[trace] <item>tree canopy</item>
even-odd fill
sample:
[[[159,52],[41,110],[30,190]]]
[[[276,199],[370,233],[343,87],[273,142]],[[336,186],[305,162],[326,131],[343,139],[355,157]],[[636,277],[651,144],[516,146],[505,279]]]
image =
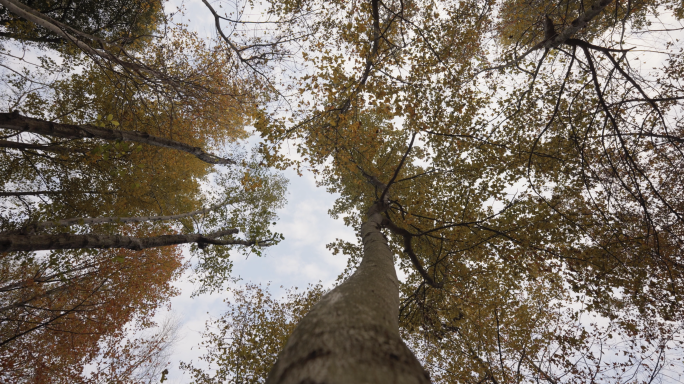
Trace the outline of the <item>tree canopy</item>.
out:
[[[31,9],[44,15],[58,22],[87,34],[120,42],[125,45],[130,44],[141,38],[151,38],[156,28],[164,17],[162,10],[163,3],[159,1],[145,2],[136,0],[132,1],[124,0],[119,1],[26,1],[19,3],[11,2],[20,6],[24,4],[26,9]],[[51,48],[64,48],[68,49],[69,41],[40,25],[36,25],[19,15],[8,10],[5,5],[0,16],[0,23],[4,29],[0,35],[3,39],[16,39]]]
[[[0,1],[0,60],[2,83],[0,119],[0,334],[0,381],[45,383],[147,380],[160,369],[156,359],[169,335],[163,332],[133,346],[127,338],[132,328],[138,333],[155,325],[150,320],[155,311],[177,293],[171,283],[192,268],[198,294],[222,288],[230,278],[230,253],[259,253],[261,247],[277,244],[283,236],[270,230],[285,193],[286,179],[264,166],[260,156],[240,147],[257,102],[266,97],[256,80],[237,71],[234,57],[224,54],[221,46],[203,39],[163,14],[163,2],[124,1],[28,2]],[[189,259],[174,245],[191,243]],[[93,372],[83,371],[88,363],[98,368]]]
[[[177,170],[172,160],[151,162],[161,178],[136,194],[136,177],[118,187],[110,178],[136,173],[107,166],[86,181],[84,171],[63,158],[65,152],[93,162],[125,161],[136,154],[129,144],[98,142],[118,129],[135,131],[128,142],[138,142],[144,134],[217,150],[222,137],[238,137],[243,122],[255,116],[254,125],[266,140],[260,155],[271,165],[309,167],[330,191],[341,194],[331,212],[360,232],[370,224],[384,228],[394,259],[408,277],[400,285],[399,325],[403,337],[437,382],[508,383],[545,380],[552,383],[617,382],[653,382],[657,377],[680,380],[682,307],[684,206],[681,101],[683,8],[681,1],[661,0],[615,1],[437,1],[375,0],[361,1],[275,0],[267,2],[258,20],[247,19],[243,7],[258,6],[253,2],[222,7],[203,1],[215,20],[221,45],[208,46],[181,28],[170,31],[167,44],[153,45],[133,13],[87,22],[72,11],[35,13],[14,0],[0,0],[16,16],[5,16],[3,36],[42,46],[69,43],[69,49],[59,48],[65,64],[84,63],[84,71],[52,83],[49,78],[61,66],[45,57],[40,62],[41,78],[18,71],[8,72],[5,101],[25,116],[45,121],[55,120],[82,133],[57,139],[29,137],[3,144],[13,156],[4,163],[9,180],[41,180],[32,191],[7,190],[17,207],[3,222],[17,237],[65,218],[95,219],[85,186],[94,185],[107,217],[131,220],[200,211],[223,200],[197,201],[197,181],[209,167],[184,150],[196,169],[179,178],[161,171]],[[350,264],[342,279],[361,269],[368,252],[359,243],[335,242],[329,248],[349,256]],[[24,198],[40,191],[66,192],[69,200],[61,204],[57,193],[47,204]],[[248,173],[235,185],[248,194],[267,182]],[[337,300],[333,290],[311,311],[320,314]],[[279,149],[285,141],[297,146],[299,158],[286,158]],[[132,200],[119,205],[102,185],[111,184],[127,192],[110,194]],[[158,201],[165,192],[178,210],[167,213]],[[226,272],[220,257],[202,259],[216,271]],[[268,212],[278,198],[268,198],[253,212]],[[22,130],[9,123],[2,127],[9,139]],[[242,373],[232,357],[247,351],[229,350],[229,366]],[[270,215],[253,232],[275,239],[265,228]],[[260,327],[265,334],[283,328],[281,323]],[[261,302],[278,319],[279,307]],[[32,33],[21,18],[41,26]],[[261,362],[249,360],[248,366],[263,372]],[[156,13],[152,6],[140,14],[151,19]],[[205,236],[197,245],[221,240]],[[195,370],[197,380],[211,379]]]
[[[305,37],[290,58],[307,69],[291,75],[290,113],[264,109],[256,126],[272,143],[264,148],[278,162],[277,146],[286,141],[297,145],[301,161],[318,173],[321,184],[342,195],[331,212],[358,230],[369,207],[387,200],[384,223],[398,263],[409,276],[402,286],[401,322],[403,335],[439,382],[515,382],[538,379],[554,382],[621,381],[650,381],[657,376],[678,380],[677,368],[663,368],[664,364],[680,364],[681,345],[673,341],[682,327],[682,194],[681,57],[682,4],[669,1],[524,2],[512,1],[271,1],[265,13]],[[337,242],[329,247],[351,256],[350,274],[363,256],[359,244]],[[626,357],[610,358],[614,351]]]

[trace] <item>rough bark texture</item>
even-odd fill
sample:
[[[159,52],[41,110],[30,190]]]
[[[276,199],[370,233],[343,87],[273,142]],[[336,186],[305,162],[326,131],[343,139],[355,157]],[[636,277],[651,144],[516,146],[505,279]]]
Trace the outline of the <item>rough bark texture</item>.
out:
[[[194,234],[178,235],[166,235],[142,238],[117,235],[103,235],[93,234],[77,235],[64,233],[52,235],[31,235],[13,234],[0,236],[0,252],[33,251],[47,250],[96,248],[97,249],[120,248],[135,250],[140,250],[148,248],[188,243],[197,243],[201,247],[211,244],[220,245],[232,245],[236,244],[247,245],[254,245],[256,242],[236,239],[219,240],[218,237],[238,233],[238,229],[229,229],[206,235]]]
[[[119,130],[88,125],[79,125],[61,124],[23,116],[16,112],[11,113],[0,113],[0,128],[10,129],[23,132],[29,132],[49,136],[73,139],[92,138],[142,143],[155,146],[173,149],[189,153],[201,160],[211,164],[236,164],[233,159],[221,158],[205,152],[200,147],[193,147],[187,144],[166,138],[150,135],[143,132]]]
[[[267,380],[268,384],[283,384],[402,383],[430,383],[429,376],[412,353],[400,338],[398,326],[399,297],[398,282],[391,252],[384,236],[380,231],[382,216],[375,211],[363,225],[361,231],[364,247],[364,257],[356,272],[346,281],[321,299],[297,326],[280,355]]]

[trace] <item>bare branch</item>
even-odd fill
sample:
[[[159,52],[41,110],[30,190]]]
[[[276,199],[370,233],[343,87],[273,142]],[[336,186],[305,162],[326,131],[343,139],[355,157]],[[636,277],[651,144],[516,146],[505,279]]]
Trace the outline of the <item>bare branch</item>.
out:
[[[394,233],[403,237],[404,241],[405,252],[409,257],[416,269],[426,282],[426,283],[435,288],[442,288],[443,284],[434,282],[434,280],[423,267],[415,253],[412,247],[412,239],[415,235],[404,229],[399,227],[388,218],[384,217],[383,220],[382,225]]]

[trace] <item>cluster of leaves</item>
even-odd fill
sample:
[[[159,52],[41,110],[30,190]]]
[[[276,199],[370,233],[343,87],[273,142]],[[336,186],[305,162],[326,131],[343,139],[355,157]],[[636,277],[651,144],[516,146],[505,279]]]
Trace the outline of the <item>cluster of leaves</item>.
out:
[[[181,367],[192,375],[192,382],[200,384],[221,383],[263,383],[275,362],[278,352],[282,349],[297,323],[325,293],[320,284],[312,286],[300,292],[290,289],[283,300],[274,299],[268,289],[255,284],[248,284],[243,287],[230,289],[232,300],[225,299],[228,309],[220,318],[209,321],[201,344],[207,348],[207,353],[199,359],[209,366],[205,369],[196,367],[191,363],[181,363]]]
[[[183,258],[179,249],[170,246],[141,252],[120,250],[65,252],[54,252],[48,255],[34,255],[19,253],[2,256],[2,302],[0,328],[0,379],[4,382],[25,382],[46,383],[59,381],[68,382],[89,381],[83,374],[84,365],[96,359],[104,344],[114,346],[127,336],[125,325],[135,321],[142,330],[153,325],[150,320],[159,306],[177,293],[171,284],[183,271]],[[151,228],[138,228],[140,232],[150,233]]]

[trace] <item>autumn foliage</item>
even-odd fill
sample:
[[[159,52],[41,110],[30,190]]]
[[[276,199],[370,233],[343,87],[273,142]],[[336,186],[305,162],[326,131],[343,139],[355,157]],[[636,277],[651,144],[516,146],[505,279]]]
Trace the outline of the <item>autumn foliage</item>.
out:
[[[22,382],[43,383],[88,381],[83,375],[83,366],[97,357],[103,347],[99,343],[106,342],[114,345],[126,336],[124,325],[136,320],[143,328],[151,326],[151,318],[159,307],[177,292],[170,283],[183,272],[183,259],[178,248],[165,247],[138,252],[122,250],[83,251],[78,254],[55,252],[49,255],[8,255],[3,257],[2,314],[0,361],[2,372],[0,377],[3,382]],[[68,256],[67,263],[57,262]]]
[[[301,319],[321,297],[324,292],[321,285],[310,286],[298,293],[297,288],[288,290],[286,297],[281,300],[274,298],[269,290],[269,286],[263,287],[252,283],[230,289],[228,293],[230,298],[225,300],[227,309],[220,317],[207,322],[202,344],[208,352],[199,359],[208,365],[208,370],[194,365],[190,362],[181,362],[181,368],[191,374],[193,383],[201,384],[222,383],[263,383],[276,360],[278,352],[283,348],[288,337]]]
[[[208,248],[208,241],[247,252],[276,243],[282,238],[267,228],[275,220],[274,209],[281,204],[286,181],[266,170],[235,143],[248,136],[244,129],[260,96],[259,84],[237,72],[233,57],[218,45],[204,40],[164,14],[164,3],[137,1],[20,2],[8,0],[0,8],[3,103],[3,118],[0,132],[0,236],[4,243],[11,244],[14,236],[31,241],[31,236],[59,235],[65,238],[90,234],[142,238],[169,235],[191,235],[201,239],[191,249],[192,263],[182,257],[182,248],[173,246],[140,250],[114,249],[89,249],[92,244],[47,252],[8,252],[0,254],[0,382],[17,383],[90,382],[132,382],[158,380],[159,355],[168,343],[168,333],[146,338],[141,335],[153,328],[152,316],[178,292],[171,285],[192,264],[200,292],[220,288],[230,273],[229,249]],[[54,123],[67,125],[71,133],[54,133]],[[207,158],[235,166],[215,169]],[[24,49],[32,50],[31,59],[16,53]],[[27,128],[28,121],[46,129],[40,131]],[[107,134],[98,136],[91,128],[101,128]],[[65,219],[72,219],[68,224],[54,224]]]

